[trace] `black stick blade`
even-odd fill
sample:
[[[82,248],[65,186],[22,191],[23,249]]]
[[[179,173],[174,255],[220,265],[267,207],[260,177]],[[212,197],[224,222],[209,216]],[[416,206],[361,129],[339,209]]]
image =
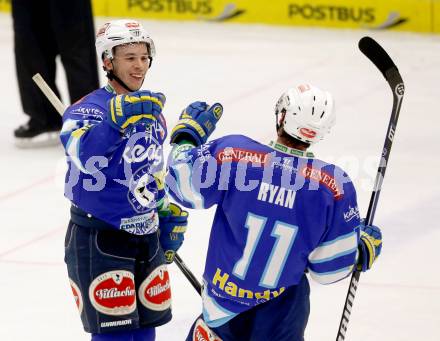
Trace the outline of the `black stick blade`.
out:
[[[373,39],[367,36],[360,39],[359,44],[359,48],[364,55],[371,60],[382,73],[387,80],[386,72],[392,68],[397,68],[392,60],[385,50]]]

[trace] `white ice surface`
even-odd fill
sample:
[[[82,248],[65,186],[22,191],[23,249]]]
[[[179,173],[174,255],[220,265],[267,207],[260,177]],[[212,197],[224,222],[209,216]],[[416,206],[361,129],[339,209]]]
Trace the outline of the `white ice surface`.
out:
[[[157,45],[157,55],[144,87],[165,93],[167,97],[166,114],[169,126],[173,126],[181,109],[193,100],[221,101],[226,111],[213,137],[234,133],[246,134],[264,142],[274,136],[273,106],[284,89],[302,82],[309,82],[330,90],[336,98],[338,121],[331,135],[313,149],[319,158],[338,163],[349,172],[357,187],[361,212],[366,212],[376,168],[391,110],[391,93],[380,73],[357,49],[357,42],[364,34],[372,35],[384,45],[398,65],[407,88],[388,169],[375,221],[383,229],[384,239],[383,253],[372,271],[362,275],[347,333],[347,340],[430,341],[440,340],[440,293],[439,256],[440,232],[437,215],[440,211],[439,143],[440,119],[439,105],[440,89],[440,37],[407,33],[287,28],[229,25],[210,23],[145,22]],[[16,82],[11,18],[3,13],[0,17],[0,71],[1,77],[0,166],[0,341],[89,340],[88,335],[84,333],[69,288],[63,258],[63,237],[68,218],[69,203],[62,195],[64,160],[62,147],[34,150],[18,150],[13,145],[12,130],[24,121]],[[335,285],[323,286],[312,283],[311,314],[306,334],[306,340],[335,340],[348,284],[346,280]],[[200,299],[174,264],[171,268],[174,314],[172,322],[158,329],[158,340],[183,340],[194,318],[200,311]],[[190,225],[180,254],[195,274],[201,278],[213,211],[191,211]],[[65,100],[66,89],[64,72],[58,72],[58,81]]]

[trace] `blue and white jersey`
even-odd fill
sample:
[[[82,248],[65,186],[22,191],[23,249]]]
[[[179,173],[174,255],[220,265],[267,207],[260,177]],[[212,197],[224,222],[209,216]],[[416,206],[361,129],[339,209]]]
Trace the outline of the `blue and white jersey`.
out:
[[[165,121],[162,115],[156,123],[149,126],[136,125],[122,133],[114,129],[106,122],[107,103],[115,94],[108,85],[91,93],[67,109],[63,116],[63,125],[60,137],[65,148],[68,164],[68,169],[65,182],[65,195],[76,206],[95,217],[119,229],[135,234],[145,234],[155,232],[158,227],[158,209],[165,205],[166,199],[163,181],[163,143],[167,134]]]
[[[185,145],[173,148],[166,181],[168,191],[177,202],[189,208],[206,208],[217,205],[211,232],[204,274],[203,312],[205,321],[213,328],[221,325],[240,313],[258,304],[276,297],[288,287],[298,284],[305,271],[309,272],[312,278],[323,284],[333,283],[346,277],[351,273],[356,262],[360,220],[354,186],[346,173],[336,166],[314,158],[312,153],[299,151],[274,142],[264,145],[242,135],[233,135],[214,140],[195,149]]]

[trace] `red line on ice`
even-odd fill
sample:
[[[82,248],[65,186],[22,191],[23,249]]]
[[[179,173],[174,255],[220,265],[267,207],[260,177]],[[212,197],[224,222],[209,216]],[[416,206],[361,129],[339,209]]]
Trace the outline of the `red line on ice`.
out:
[[[28,241],[24,243],[18,245],[8,250],[1,252],[0,253],[0,259],[5,256],[15,252],[28,246],[34,244],[39,241],[49,237],[58,233],[65,228],[59,227],[55,229],[47,232]]]
[[[21,188],[8,193],[2,194],[0,196],[0,201],[3,201],[10,198],[28,191],[38,186],[46,183],[52,181],[55,177],[56,176],[52,175],[51,176],[43,178],[31,184]]]

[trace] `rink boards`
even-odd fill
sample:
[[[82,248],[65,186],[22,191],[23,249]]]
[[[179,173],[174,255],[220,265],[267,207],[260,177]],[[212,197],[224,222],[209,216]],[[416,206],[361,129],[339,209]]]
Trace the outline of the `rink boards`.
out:
[[[125,17],[166,20],[208,21],[246,23],[256,23],[278,25],[286,25],[312,27],[324,27],[354,29],[382,29],[419,32],[440,33],[440,0],[366,0],[362,1],[350,0],[234,0],[92,0],[95,16],[116,17]],[[0,0],[0,11],[10,11],[10,0]]]

